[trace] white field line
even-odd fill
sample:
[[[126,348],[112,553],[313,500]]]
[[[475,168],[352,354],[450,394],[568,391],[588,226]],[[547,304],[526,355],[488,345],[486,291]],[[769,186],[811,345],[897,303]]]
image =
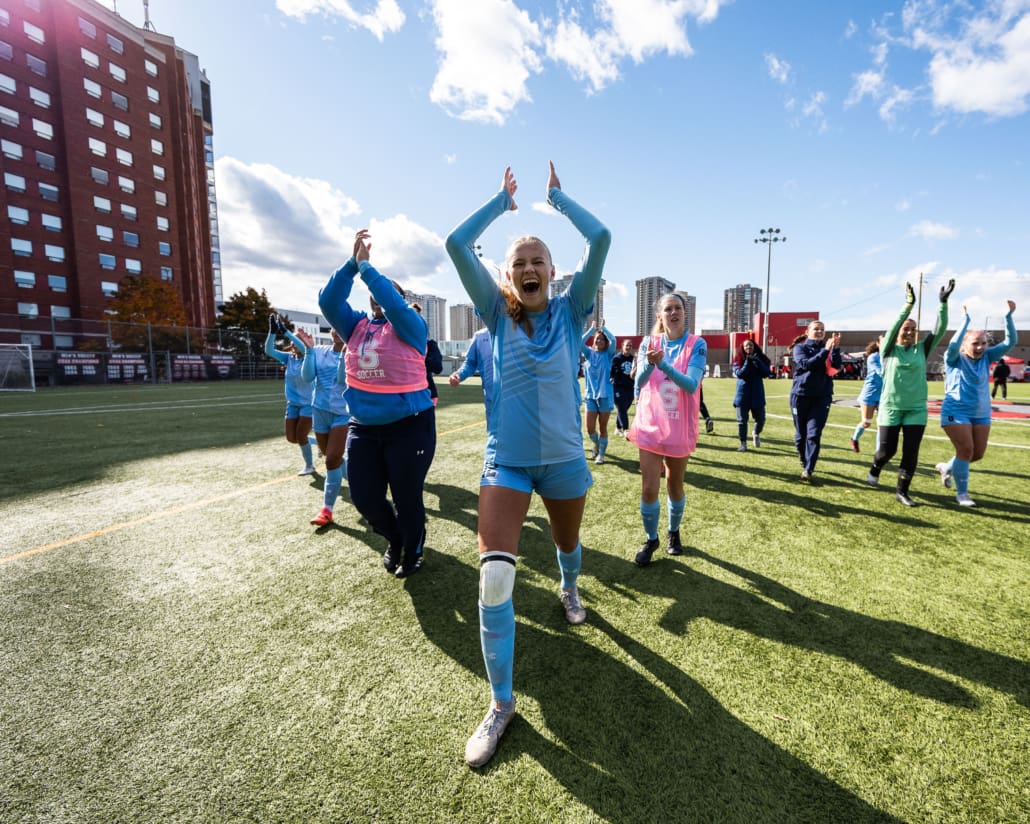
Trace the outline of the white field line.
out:
[[[285,404],[284,398],[260,399],[233,401],[231,397],[226,398],[196,399],[179,402],[151,402],[51,410],[43,410],[0,413],[0,418],[33,417],[138,412],[167,411],[171,410],[201,408],[218,408],[238,406],[272,404],[270,403]],[[218,403],[219,399],[232,401],[228,403]]]

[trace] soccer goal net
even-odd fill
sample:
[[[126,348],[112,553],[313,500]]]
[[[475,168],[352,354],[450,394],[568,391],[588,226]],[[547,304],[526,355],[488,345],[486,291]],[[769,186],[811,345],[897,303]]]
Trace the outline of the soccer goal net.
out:
[[[35,380],[31,344],[0,344],[0,391],[35,391]]]

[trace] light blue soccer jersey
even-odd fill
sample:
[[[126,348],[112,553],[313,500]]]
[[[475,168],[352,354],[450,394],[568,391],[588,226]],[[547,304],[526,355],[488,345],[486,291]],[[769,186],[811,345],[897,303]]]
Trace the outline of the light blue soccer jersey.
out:
[[[327,346],[310,347],[305,357],[304,375],[312,375],[315,386],[312,404],[315,408],[328,411],[335,415],[349,415],[348,408],[343,394],[346,389],[346,383],[338,381],[338,375],[342,372],[341,368],[342,354]]]
[[[1012,312],[1006,314],[1006,336],[1002,342],[986,349],[980,359],[971,358],[961,353],[961,345],[970,321],[968,314],[962,326],[955,334],[947,348],[945,358],[946,369],[945,394],[941,410],[942,423],[950,416],[960,413],[971,418],[990,418],[992,410],[990,392],[990,370],[992,362],[1002,357],[1015,345],[1017,338]]]
[[[584,371],[585,397],[589,400],[611,400],[613,396],[613,387],[611,379],[611,366],[616,354],[615,339],[605,327],[596,330],[596,334],[602,334],[608,339],[609,345],[604,351],[597,351],[587,346],[586,341],[594,335],[594,330],[589,330],[582,338],[582,353],[586,360]]]

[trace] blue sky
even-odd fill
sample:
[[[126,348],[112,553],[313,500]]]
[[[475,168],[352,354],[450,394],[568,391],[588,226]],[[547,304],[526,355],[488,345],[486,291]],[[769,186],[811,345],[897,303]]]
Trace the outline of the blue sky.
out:
[[[1017,301],[1017,326],[1030,317],[1030,0],[762,3],[751,0],[602,0],[598,2],[487,0],[150,0],[154,27],[199,56],[213,86],[216,163],[225,293],[264,287],[275,305],[313,311],[324,279],[349,255],[354,229],[371,228],[373,264],[410,289],[468,302],[442,248],[449,229],[498,190],[506,164],[519,177],[519,211],[495,223],[483,237],[484,260],[499,264],[510,238],[532,232],[548,241],[560,273],[575,269],[583,244],[569,224],[542,204],[549,160],[553,158],[565,190],[599,216],[614,232],[606,270],[606,320],[617,335],[635,332],[635,280],[661,274],[697,298],[699,328],[721,328],[723,289],[739,283],[766,286],[766,247],[753,242],[762,227],[779,227],[787,238],[772,254],[771,311],[818,311],[831,329],[886,328],[903,302],[904,282],[924,276],[924,298],[935,303],[937,289],[949,276],[957,279],[952,326],[965,303],[976,325],[1000,328],[1007,298]],[[142,3],[120,0],[118,12],[141,25]]]

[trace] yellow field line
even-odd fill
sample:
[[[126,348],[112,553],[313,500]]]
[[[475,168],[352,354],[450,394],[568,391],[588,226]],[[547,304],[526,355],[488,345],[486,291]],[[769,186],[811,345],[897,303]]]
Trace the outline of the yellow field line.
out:
[[[135,520],[118,523],[98,530],[65,539],[6,556],[0,556],[0,564],[16,561],[49,551],[125,529],[138,526],[170,516],[198,509],[294,479],[293,474],[220,496],[153,513]],[[460,427],[437,434],[441,437],[484,425],[485,421],[478,422]]]

